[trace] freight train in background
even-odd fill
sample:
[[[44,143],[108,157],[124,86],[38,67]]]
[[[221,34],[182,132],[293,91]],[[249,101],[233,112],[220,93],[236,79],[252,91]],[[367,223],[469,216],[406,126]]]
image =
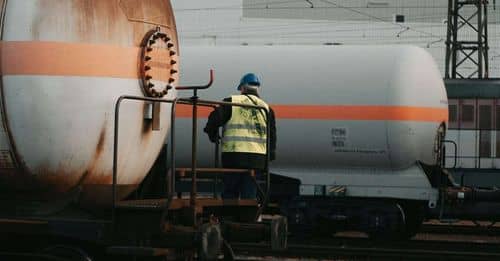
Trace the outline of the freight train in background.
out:
[[[482,189],[460,186],[443,166],[444,157],[454,158],[452,142],[447,141],[449,126],[448,98],[444,83],[432,57],[422,49],[414,47],[389,46],[381,47],[283,46],[197,47],[183,48],[184,74],[190,80],[200,78],[208,68],[215,68],[217,77],[213,87],[204,93],[209,99],[220,99],[234,93],[239,76],[252,71],[261,77],[263,98],[274,108],[277,119],[277,160],[271,164],[271,191],[272,199],[288,218],[290,225],[301,228],[301,233],[330,232],[346,229],[363,230],[374,237],[395,238],[408,237],[417,232],[420,225],[425,219],[466,219],[495,221],[500,217],[499,205],[500,193],[497,189]],[[214,147],[205,136],[200,141],[199,166],[213,166],[215,161]],[[179,137],[177,154],[180,164],[189,164],[188,137]],[[179,129],[189,128],[189,121],[180,120]],[[189,111],[178,111],[180,117],[190,117]],[[200,120],[198,129],[201,138],[204,121]],[[206,117],[210,110],[202,110],[198,116]],[[449,153],[445,156],[445,145]],[[453,116],[450,124],[455,124]]]
[[[158,155],[170,130],[172,105],[179,89],[180,56],[175,21],[170,0],[0,0],[1,22],[0,150],[0,260],[25,258],[31,260],[114,260],[166,258],[181,254],[187,257],[214,258],[219,252],[224,238],[226,244],[239,238],[241,221],[254,240],[259,241],[280,235],[286,238],[286,224],[284,219],[275,218],[271,223],[255,223],[256,214],[260,208],[256,200],[223,201],[219,199],[199,199],[194,190],[189,198],[173,198],[173,181],[178,172],[163,172],[164,181],[153,196],[152,185],[143,181]],[[190,101],[175,100],[189,105]],[[183,89],[197,89],[195,85]]]

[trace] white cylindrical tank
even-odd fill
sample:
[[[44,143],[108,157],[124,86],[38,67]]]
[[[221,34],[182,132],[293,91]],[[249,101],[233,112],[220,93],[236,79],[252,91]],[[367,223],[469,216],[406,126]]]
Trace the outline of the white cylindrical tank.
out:
[[[364,169],[366,174],[386,173],[398,173],[415,165],[417,161],[432,165],[436,163],[435,142],[438,129],[442,124],[446,125],[448,116],[446,91],[440,73],[431,55],[422,49],[409,46],[269,46],[255,47],[251,46],[225,47],[188,47],[183,50],[183,76],[194,81],[201,81],[209,68],[215,69],[215,81],[212,88],[199,94],[203,98],[219,100],[237,93],[236,87],[241,76],[248,72],[255,72],[262,80],[261,96],[274,109],[277,120],[277,160],[271,163],[271,171],[279,174],[298,173],[304,177],[312,177],[316,174],[342,173],[346,174]],[[204,134],[200,131],[202,165],[213,166],[213,148]],[[190,157],[188,151],[180,151],[189,147],[190,137],[183,136],[177,150],[181,165],[188,165]],[[189,113],[181,111],[181,117],[188,117]],[[206,117],[208,110],[200,114]],[[190,128],[186,120],[184,128]],[[203,126],[206,121],[200,120]]]
[[[126,0],[34,0],[12,1],[2,0],[1,53],[1,79],[0,174],[1,198],[48,200],[75,197],[91,205],[110,203],[112,178],[114,108],[118,97],[122,95],[153,96],[164,89],[156,89],[169,83],[177,84],[177,37],[174,17],[169,0]],[[169,128],[170,106],[162,104],[160,130],[153,131],[147,115],[150,107],[142,102],[127,102],[122,105],[120,123],[118,173],[118,194],[121,199],[138,186],[152,165],[163,144]],[[161,36],[154,42],[148,42],[148,32]],[[164,97],[173,98],[176,92],[170,91]],[[154,83],[157,87],[147,88],[148,83]],[[149,74],[152,78],[145,79]]]

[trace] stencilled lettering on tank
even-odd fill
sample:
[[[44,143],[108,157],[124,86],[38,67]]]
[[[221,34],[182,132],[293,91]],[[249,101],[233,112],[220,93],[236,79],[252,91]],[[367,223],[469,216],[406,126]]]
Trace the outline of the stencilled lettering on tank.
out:
[[[337,148],[343,148],[347,146],[348,140],[348,129],[345,127],[336,127],[331,129],[331,138],[332,140],[331,144],[334,149]]]
[[[386,154],[387,151],[383,149],[379,149],[361,148],[336,148],[335,147],[334,152],[339,153],[347,153],[366,154]]]

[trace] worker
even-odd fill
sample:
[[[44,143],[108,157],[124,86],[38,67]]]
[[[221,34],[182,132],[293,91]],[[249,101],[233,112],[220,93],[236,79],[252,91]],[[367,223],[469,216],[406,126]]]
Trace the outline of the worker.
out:
[[[225,105],[219,107],[210,113],[207,124],[204,130],[212,142],[216,142],[219,138],[219,128],[223,126],[222,143],[222,167],[227,168],[250,169],[256,170],[257,176],[265,169],[266,161],[267,122],[265,110],[251,108],[245,108],[238,106],[229,106]],[[275,159],[276,135],[275,119],[273,110],[260,98],[259,91],[261,83],[256,74],[248,73],[242,77],[237,89],[241,93],[224,99],[225,102],[262,106],[268,109],[269,115],[270,146],[269,151],[271,161]],[[256,199],[256,187],[251,175],[231,173],[224,175],[224,190],[221,196],[226,199],[233,199],[237,198],[246,199]]]

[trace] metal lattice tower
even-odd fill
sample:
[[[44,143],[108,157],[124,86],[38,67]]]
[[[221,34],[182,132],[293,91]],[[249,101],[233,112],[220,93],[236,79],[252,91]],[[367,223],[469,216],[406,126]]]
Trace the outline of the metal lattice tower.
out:
[[[488,21],[487,16],[488,0],[448,0],[448,25],[446,47],[446,73],[445,78],[488,78],[489,67],[488,60]],[[477,38],[473,39],[463,39],[466,31],[477,33]]]

